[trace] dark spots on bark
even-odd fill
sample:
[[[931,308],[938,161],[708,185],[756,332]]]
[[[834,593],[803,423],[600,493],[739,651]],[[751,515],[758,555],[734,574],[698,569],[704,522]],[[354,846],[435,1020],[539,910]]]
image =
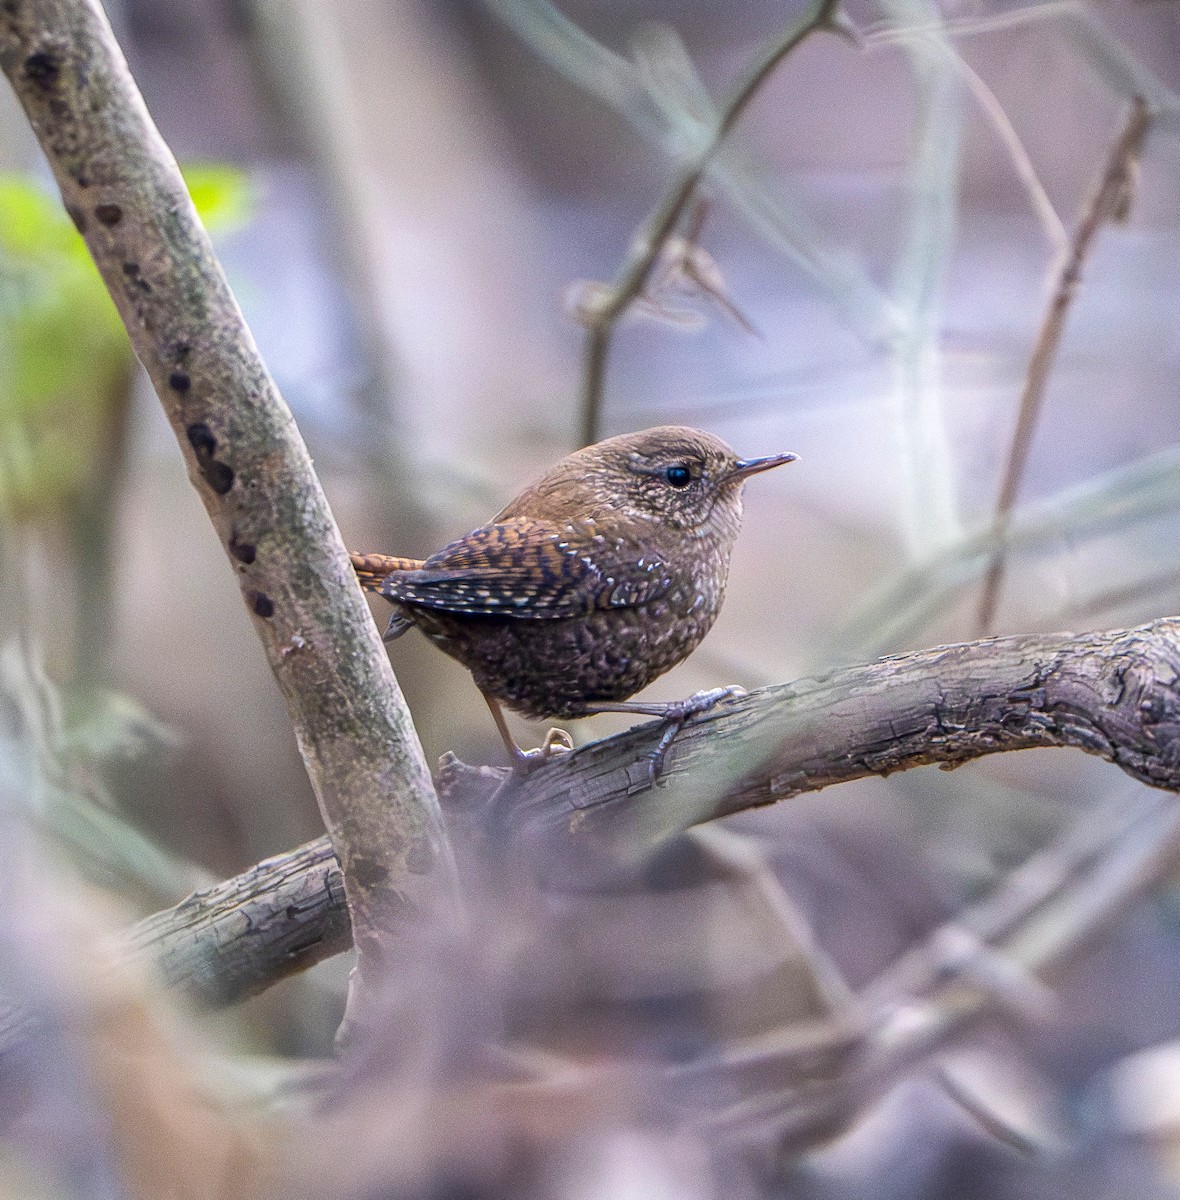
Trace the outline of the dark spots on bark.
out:
[[[226,495],[233,486],[234,478],[234,472],[226,463],[214,460],[209,463],[207,469],[203,469],[203,474],[210,487],[219,495]]]
[[[109,203],[96,205],[94,212],[97,219],[103,226],[112,227],[116,225],[122,220],[123,212],[119,204]]]
[[[40,89],[47,92],[55,87],[61,72],[61,65],[56,55],[46,51],[39,51],[32,54],[25,60],[24,71],[27,78]]]
[[[177,369],[170,373],[168,382],[170,388],[178,393],[183,394],[187,393],[191,387],[191,378],[185,371]]]
[[[87,228],[87,220],[85,212],[80,208],[74,205],[66,205],[66,211],[79,234],[84,235]]]
[[[234,482],[234,472],[227,464],[214,458],[217,447],[217,440],[208,425],[202,422],[196,422],[186,427],[186,434],[195,454],[200,472],[207,484],[219,495],[227,494]]]
[[[215,453],[217,445],[216,438],[207,424],[198,422],[187,426],[186,433],[190,444],[199,459],[203,457],[210,457]]]
[[[377,860],[358,855],[354,857],[352,865],[352,874],[363,889],[371,889],[380,885],[387,881],[389,874],[388,868]]]
[[[273,617],[275,609],[274,601],[266,593],[259,591],[251,591],[248,595],[251,607],[255,614],[263,619],[269,619]]]
[[[256,547],[251,543],[239,541],[236,532],[231,535],[228,545],[229,552],[239,561],[248,565],[253,563],[256,558]]]
[[[122,271],[129,281],[143,294],[150,294],[153,290],[149,282],[142,277],[139,263],[132,261],[122,263]]]

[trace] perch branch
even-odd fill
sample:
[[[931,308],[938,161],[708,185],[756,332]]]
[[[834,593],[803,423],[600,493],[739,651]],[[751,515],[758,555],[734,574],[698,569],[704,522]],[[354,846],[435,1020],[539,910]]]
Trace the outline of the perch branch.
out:
[[[1154,786],[1180,791],[1180,621],[1169,619],[1133,629],[1075,635],[1032,635],[989,639],[895,656],[727,700],[688,726],[671,746],[660,787],[644,789],[644,755],[656,744],[661,726],[649,724],[586,747],[507,787],[499,800],[515,833],[561,843],[548,835],[561,830],[570,846],[603,844],[615,855],[640,855],[657,842],[692,825],[846,781],[932,763],[952,767],[988,754],[1025,748],[1071,746],[1109,759],[1135,778]]]
[[[636,855],[693,824],[849,780],[935,762],[950,767],[987,754],[1033,747],[1070,746],[1105,757],[1136,779],[1160,788],[1180,792],[1180,620],[1166,620],[1142,627],[1105,633],[1012,637],[927,650],[837,671],[823,678],[772,687],[727,701],[688,726],[671,746],[661,786],[647,789],[647,757],[660,736],[655,722],[580,749],[501,789],[495,801],[495,819],[510,826],[517,843],[540,836],[559,861],[605,844],[615,856]],[[220,929],[233,929],[235,895],[250,896],[254,950],[232,964],[232,986],[201,976],[200,993],[227,1002],[268,986],[277,963],[287,970],[299,969],[347,945],[339,891],[326,843],[316,843],[191,899],[139,927],[132,944],[171,956],[170,976],[179,981],[191,961],[216,972]],[[288,897],[305,854],[318,876],[299,894],[323,901],[292,906]],[[283,952],[271,951],[270,938],[282,938]],[[489,785],[485,774],[478,781],[485,796]]]
[[[1024,477],[1035,427],[1042,407],[1046,385],[1053,366],[1071,304],[1079,288],[1084,264],[1103,224],[1126,220],[1133,197],[1135,169],[1151,116],[1145,100],[1136,98],[1124,129],[1112,149],[1102,178],[1086,205],[1056,279],[1054,290],[1037,335],[1020,399],[1019,412],[993,520],[993,537],[1002,539]],[[1003,580],[1005,556],[1002,545],[994,553],[982,586],[977,621],[978,632],[982,635],[991,630]]]
[[[709,165],[766,80],[786,57],[811,35],[822,30],[844,30],[838,16],[839,0],[815,0],[807,14],[782,38],[772,44],[720,112],[714,130],[705,144],[682,169],[669,191],[635,239],[627,259],[609,290],[599,298],[585,318],[587,332],[583,361],[580,441],[583,445],[592,443],[600,437],[601,411],[607,361],[615,327],[628,306],[641,294],[665,245],[689,207]]]
[[[377,946],[380,931],[409,909],[447,906],[454,881],[452,858],[422,750],[302,440],[259,355],[192,205],[172,155],[153,124],[97,0],[21,0],[0,10],[0,64],[22,104],[56,177],[67,210],[84,237],[177,435],[189,474],[227,551],[249,612],[287,703],[301,751],[340,862],[362,953]]]

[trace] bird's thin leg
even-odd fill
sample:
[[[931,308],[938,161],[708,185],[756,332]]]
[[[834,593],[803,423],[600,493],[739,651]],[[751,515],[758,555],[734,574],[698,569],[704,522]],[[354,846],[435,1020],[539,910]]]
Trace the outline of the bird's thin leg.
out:
[[[656,747],[649,756],[649,775],[653,787],[660,777],[668,749],[689,719],[710,709],[726,698],[745,694],[745,689],[736,685],[700,691],[682,700],[667,702],[602,701],[585,703],[582,708],[586,715],[611,712],[634,713],[662,718],[667,724]]]
[[[491,713],[499,733],[512,762],[513,770],[519,775],[526,775],[555,755],[571,751],[574,745],[565,731],[555,728],[548,731],[541,747],[525,751],[518,746],[509,729],[500,703],[488,693],[480,691]]]
[[[669,720],[684,720],[708,710],[724,699],[745,694],[745,689],[737,685],[722,687],[700,691],[682,700],[661,702],[623,701],[590,701],[579,706],[581,711],[587,714],[595,714],[611,712],[631,713],[659,717]]]

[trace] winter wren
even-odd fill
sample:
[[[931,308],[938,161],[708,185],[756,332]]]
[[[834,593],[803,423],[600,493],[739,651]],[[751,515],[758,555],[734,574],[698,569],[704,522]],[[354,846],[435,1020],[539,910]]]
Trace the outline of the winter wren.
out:
[[[668,705],[624,702],[691,653],[710,629],[720,609],[742,513],[741,490],[747,477],[795,459],[788,453],[743,461],[719,438],[691,428],[666,426],[608,439],[568,455],[485,524],[423,561],[379,555],[352,555],[361,586],[385,596],[395,607],[385,638],[394,638],[413,626],[470,670],[519,769],[525,769],[553,749],[554,730],[542,751],[522,752],[510,738],[499,704],[539,718],[575,718],[610,710],[663,716],[671,722],[652,769],[683,722],[733,689],[719,689]]]

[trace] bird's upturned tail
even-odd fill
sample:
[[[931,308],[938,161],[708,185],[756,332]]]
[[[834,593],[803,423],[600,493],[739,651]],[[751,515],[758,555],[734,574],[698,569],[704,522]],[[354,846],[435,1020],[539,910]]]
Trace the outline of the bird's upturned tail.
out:
[[[418,570],[424,565],[422,560],[392,556],[378,553],[366,554],[350,552],[352,565],[363,590],[380,593],[383,581],[393,572]]]

